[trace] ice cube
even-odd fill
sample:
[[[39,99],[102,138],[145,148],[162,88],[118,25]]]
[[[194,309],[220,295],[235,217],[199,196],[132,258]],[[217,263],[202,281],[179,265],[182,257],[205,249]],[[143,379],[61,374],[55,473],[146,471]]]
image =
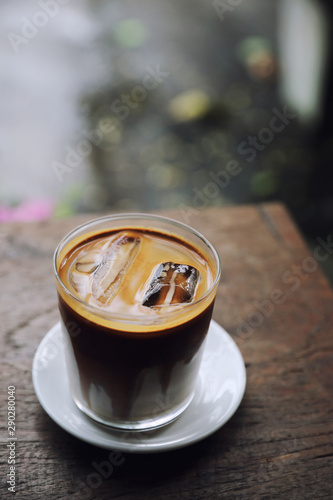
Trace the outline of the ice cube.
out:
[[[108,240],[105,244],[98,248],[89,249],[89,246],[83,249],[79,254],[74,262],[71,266],[69,272],[69,282],[73,288],[81,298],[85,300],[90,293],[91,283],[91,276],[99,266],[103,258],[103,253],[108,246],[110,246],[110,242]]]
[[[94,250],[84,254],[83,256],[78,258],[76,261],[75,266],[75,270],[81,273],[90,274],[94,272],[100,264],[102,260],[102,255],[101,251]]]
[[[178,264],[171,262],[167,262],[159,265],[155,273],[142,302],[143,306],[151,307],[184,303],[188,303],[193,299],[198,281],[199,277],[199,271],[195,268],[189,265],[182,264]]]
[[[76,265],[73,265],[70,270],[69,273],[69,283],[70,283],[72,287],[79,296],[84,299],[87,295],[89,292],[89,276],[87,273],[83,273],[76,270]]]
[[[93,275],[91,289],[92,295],[100,305],[107,305],[111,300],[118,289],[125,274],[128,268],[133,261],[138,251],[141,239],[136,233],[121,233],[111,244],[105,251],[101,262]]]

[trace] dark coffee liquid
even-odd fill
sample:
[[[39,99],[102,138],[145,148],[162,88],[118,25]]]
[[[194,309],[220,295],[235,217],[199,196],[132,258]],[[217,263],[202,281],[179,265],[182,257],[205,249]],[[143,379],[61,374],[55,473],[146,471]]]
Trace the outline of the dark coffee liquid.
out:
[[[161,389],[160,397],[156,394],[156,411],[163,409],[167,412],[171,407],[182,402],[187,395],[179,388],[177,397],[167,397],[167,391],[173,370],[178,363],[183,368],[183,377],[191,378],[192,372],[196,367],[195,357],[206,336],[211,318],[213,303],[208,306],[205,311],[184,324],[160,332],[142,333],[124,332],[101,326],[80,316],[59,297],[59,304],[61,316],[65,326],[69,325],[68,331],[72,329],[75,323],[74,335],[70,338],[76,363],[80,374],[81,390],[89,408],[96,410],[96,406],[91,397],[91,387],[102,388],[112,402],[112,413],[115,419],[126,420],[132,419],[131,410],[140,393],[145,378],[141,376],[151,370],[156,370],[157,379]],[[152,413],[152,404],[141,410],[137,418],[150,418]],[[185,384],[186,392],[189,387]]]
[[[72,394],[78,406],[89,414],[89,410],[103,421],[121,422],[147,420],[181,406],[193,389],[195,376],[201,359],[203,343],[209,327],[213,308],[213,300],[200,303],[189,312],[185,310],[176,317],[172,315],[160,322],[127,327],[125,322],[107,320],[85,311],[81,302],[78,307],[72,297],[67,296],[58,288],[59,306],[65,333],[68,337],[70,347],[67,361]],[[160,318],[161,310],[142,306],[141,301],[156,264],[168,260],[197,267],[200,273],[200,284],[197,288],[194,301],[203,295],[211,285],[213,273],[207,259],[191,245],[177,237],[153,231],[135,229],[143,242],[134,262],[126,270],[126,281],[123,277],[119,289],[106,306],[102,303],[101,310],[114,311],[114,302],[131,316],[131,309],[136,316]],[[102,247],[106,239],[118,237],[116,231],[92,236],[77,244],[73,243],[60,263],[59,272],[62,282],[70,286],[69,274],[76,259],[81,255],[77,268],[85,270],[94,269],[91,259],[85,257],[84,249],[88,248],[91,253]],[[139,279],[146,280],[140,293],[130,290],[132,282],[137,283]]]

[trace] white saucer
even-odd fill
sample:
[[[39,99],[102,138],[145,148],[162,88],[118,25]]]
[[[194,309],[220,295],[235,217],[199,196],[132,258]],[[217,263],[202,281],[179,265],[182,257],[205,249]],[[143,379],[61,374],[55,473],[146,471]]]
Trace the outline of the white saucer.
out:
[[[92,421],[77,408],[70,395],[67,379],[60,324],[56,324],[44,337],[35,354],[32,373],[35,392],[46,413],[62,428],[81,440],[103,448],[127,452],[148,453],[168,451],[192,444],[210,435],[229,420],[240,404],[245,390],[246,376],[243,358],[236,344],[223,328],[212,320],[209,331],[194,397],[190,405],[179,418],[167,426],[148,432],[125,432],[111,430]]]

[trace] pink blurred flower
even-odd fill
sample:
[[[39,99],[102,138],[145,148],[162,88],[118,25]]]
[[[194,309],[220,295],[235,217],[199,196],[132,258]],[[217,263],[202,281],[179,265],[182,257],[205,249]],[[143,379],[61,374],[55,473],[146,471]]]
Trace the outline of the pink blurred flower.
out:
[[[21,221],[38,221],[45,220],[49,218],[53,215],[54,207],[53,203],[49,200],[43,199],[39,199],[35,200],[31,200],[23,202],[18,206],[14,207],[10,207],[5,205],[0,205],[0,222]]]

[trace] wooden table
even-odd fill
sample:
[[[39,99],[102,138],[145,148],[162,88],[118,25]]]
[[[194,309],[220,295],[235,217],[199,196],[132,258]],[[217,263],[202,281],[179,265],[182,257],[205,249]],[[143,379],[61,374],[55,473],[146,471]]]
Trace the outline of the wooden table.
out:
[[[172,452],[149,455],[114,454],[113,472],[103,479],[92,465],[110,460],[110,452],[82,442],[64,431],[50,419],[39,404],[32,385],[32,359],[44,334],[59,320],[52,267],[52,254],[57,243],[63,235],[88,217],[80,216],[52,222],[3,224],[0,228],[1,310],[2,333],[1,338],[1,498],[10,498],[6,476],[9,471],[9,455],[7,423],[7,387],[16,387],[16,491],[19,499],[168,499],[312,499],[333,498],[333,338],[332,334],[333,302],[332,290],[318,265],[319,261],[332,257],[333,251],[324,238],[313,253],[308,249],[283,206],[276,204],[199,210],[185,214],[189,223],[202,232],[215,244],[222,258],[223,272],[213,317],[233,336],[242,353],[247,367],[247,388],[242,404],[229,422],[208,438],[194,445]],[[182,220],[185,213],[175,212],[171,216]]]

